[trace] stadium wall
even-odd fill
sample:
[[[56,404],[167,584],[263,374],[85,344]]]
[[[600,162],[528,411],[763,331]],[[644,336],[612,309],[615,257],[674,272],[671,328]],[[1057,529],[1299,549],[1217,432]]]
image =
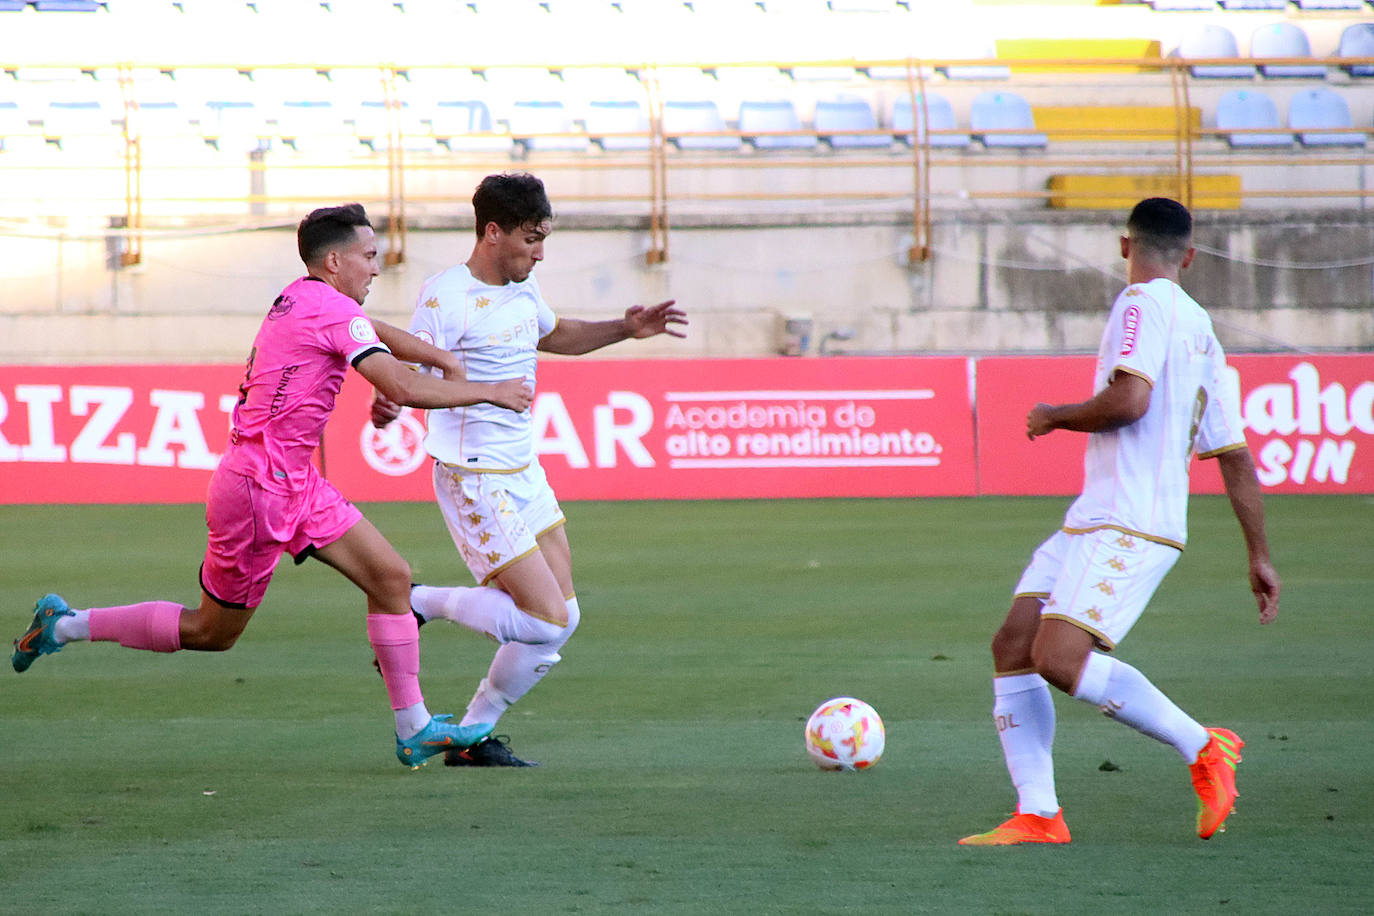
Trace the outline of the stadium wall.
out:
[[[676,298],[693,318],[688,340],[651,340],[606,350],[603,357],[754,357],[779,354],[1052,353],[1095,351],[1104,311],[1125,280],[1117,246],[1121,214],[1106,212],[987,211],[936,218],[928,261],[907,262],[913,234],[908,215],[851,213],[779,218],[762,215],[685,218],[673,226],[669,259],[648,265],[649,229],[641,218],[572,214],[560,218],[538,274],[547,299],[563,314],[592,318],[614,315],[630,304]],[[122,241],[115,235],[11,237],[0,265],[0,363],[18,365],[235,362],[241,359],[267,304],[301,270],[290,228],[222,234],[170,233],[146,237],[140,265],[115,268]],[[1195,237],[1201,253],[1184,278],[1186,288],[1213,313],[1222,341],[1231,351],[1374,349],[1374,214],[1359,210],[1201,212]],[[408,234],[405,263],[386,269],[373,285],[367,306],[376,316],[405,326],[422,279],[468,256],[472,231],[460,222],[432,221]]]

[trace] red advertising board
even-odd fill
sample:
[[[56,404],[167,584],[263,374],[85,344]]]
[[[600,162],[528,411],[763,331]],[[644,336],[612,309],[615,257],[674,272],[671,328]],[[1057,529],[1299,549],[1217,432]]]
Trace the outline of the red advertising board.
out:
[[[1227,362],[1238,374],[1248,445],[1254,454],[1260,481],[1267,491],[1297,493],[1374,493],[1374,354],[1332,355],[1232,355]],[[1060,431],[1032,442],[1025,437],[1025,415],[1036,402],[1059,403],[1082,401],[1091,395],[1095,358],[1088,356],[1069,357],[993,357],[978,360],[976,389],[980,493],[990,494],[1074,494],[1081,488],[1084,436]],[[1221,493],[1221,479],[1212,461],[1194,462],[1193,492]]]
[[[54,367],[0,367],[0,503],[177,503],[202,501],[209,477],[227,441],[229,417],[244,372],[241,365]]]
[[[712,498],[842,496],[960,496],[978,494],[1073,494],[1080,488],[1084,436],[1062,432],[1030,442],[1024,436],[1025,414],[1036,401],[1078,401],[1091,394],[1093,357],[866,358],[648,361],[552,360],[542,365],[534,412],[537,450],[562,499]],[[233,365],[110,367],[0,367],[0,503],[199,502],[224,443],[243,368]],[[1374,492],[1374,354],[1349,355],[1234,355],[1247,430],[1262,484],[1272,492]],[[355,500],[431,499],[422,415],[411,413],[380,432],[367,423],[370,386],[351,373],[326,433],[322,462],[330,479]],[[1199,462],[1194,473],[1195,492],[1221,491],[1213,462]],[[976,374],[976,412],[969,388]]]
[[[561,499],[734,498],[801,496],[864,496],[973,495],[975,461],[966,358],[836,358],[819,360],[546,361],[541,367],[533,416],[539,458]],[[365,425],[370,388],[355,378],[346,384],[324,445],[326,474],[346,493],[384,499],[424,499],[432,497],[429,469],[420,443],[422,418],[411,412],[383,431]]]

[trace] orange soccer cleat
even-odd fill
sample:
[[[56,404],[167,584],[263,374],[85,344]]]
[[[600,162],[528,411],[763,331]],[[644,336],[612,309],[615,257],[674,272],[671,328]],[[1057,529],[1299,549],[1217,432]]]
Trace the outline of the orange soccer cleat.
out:
[[[1033,814],[1016,813],[1007,821],[990,831],[962,838],[958,841],[960,845],[987,846],[1027,844],[1032,843],[1069,843],[1071,839],[1069,830],[1064,820],[1061,808],[1052,819]]]
[[[1208,728],[1209,742],[1199,753],[1196,762],[1190,765],[1193,785],[1198,797],[1197,831],[1200,838],[1207,839],[1224,829],[1224,822],[1232,811],[1238,794],[1235,787],[1236,768],[1242,757],[1240,751],[1245,744],[1235,732],[1221,728]]]

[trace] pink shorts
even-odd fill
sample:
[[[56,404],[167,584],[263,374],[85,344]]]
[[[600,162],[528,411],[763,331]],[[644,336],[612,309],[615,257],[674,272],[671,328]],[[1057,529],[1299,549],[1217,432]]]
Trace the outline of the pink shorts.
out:
[[[299,565],[314,549],[332,544],[362,519],[362,513],[325,479],[313,472],[304,489],[286,496],[263,489],[254,479],[226,470],[216,470],[207,491],[206,517],[209,535],[201,573],[201,586],[211,597],[227,607],[254,608],[260,604],[282,553],[291,553]]]

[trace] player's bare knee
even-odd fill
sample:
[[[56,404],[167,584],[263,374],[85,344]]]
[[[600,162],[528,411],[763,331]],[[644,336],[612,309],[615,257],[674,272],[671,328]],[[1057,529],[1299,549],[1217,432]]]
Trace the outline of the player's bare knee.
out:
[[[521,606],[520,610],[537,620],[553,624],[561,629],[568,625],[568,612],[566,603],[559,601],[529,601],[526,606]]]
[[[991,651],[996,669],[1000,671],[1015,670],[1030,666],[1032,638],[1018,629],[1004,625],[995,633],[991,643]]]
[[[409,596],[413,580],[411,568],[403,558],[397,557],[392,561],[387,563],[376,575],[371,591],[376,599],[385,607],[409,608]]]

